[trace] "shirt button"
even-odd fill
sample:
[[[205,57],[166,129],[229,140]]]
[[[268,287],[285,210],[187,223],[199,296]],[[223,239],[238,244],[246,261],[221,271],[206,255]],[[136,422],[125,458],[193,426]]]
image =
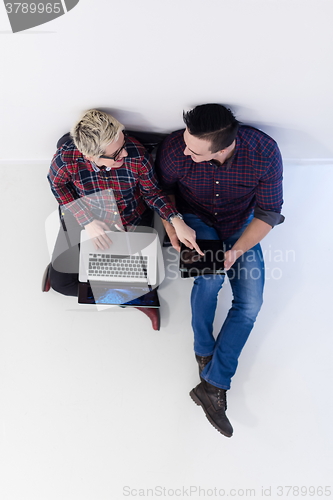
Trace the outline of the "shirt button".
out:
[[[219,184],[219,181],[216,181],[216,184]]]
[[[114,215],[117,215],[117,212],[115,210]]]
[[[219,214],[215,212],[214,214],[215,216]]]
[[[220,194],[216,194],[217,198],[219,195]]]

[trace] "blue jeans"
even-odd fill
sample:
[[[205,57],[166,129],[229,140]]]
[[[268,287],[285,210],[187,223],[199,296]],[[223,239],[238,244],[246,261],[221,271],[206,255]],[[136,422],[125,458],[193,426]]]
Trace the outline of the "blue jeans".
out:
[[[211,361],[207,364],[202,372],[202,378],[211,384],[223,389],[230,389],[231,379],[237,368],[239,356],[251,331],[263,301],[264,275],[264,262],[260,244],[259,243],[237,260],[227,273],[233,293],[232,305],[216,339],[213,335],[213,324],[217,303],[218,294],[223,284],[225,276],[221,275],[200,276],[195,279],[191,296],[192,318],[192,325],[194,333],[194,350],[197,355],[204,356],[213,356]],[[196,216],[192,214],[184,214],[184,221],[195,230],[197,239],[220,239],[215,229],[207,225]],[[243,227],[236,233],[225,240],[226,250],[230,249],[238,239],[253,217],[252,215]]]

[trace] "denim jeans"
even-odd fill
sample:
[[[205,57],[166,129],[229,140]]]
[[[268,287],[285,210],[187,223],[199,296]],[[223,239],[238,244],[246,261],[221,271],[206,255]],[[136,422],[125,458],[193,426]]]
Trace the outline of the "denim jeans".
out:
[[[200,276],[195,279],[191,296],[192,318],[192,325],[194,333],[194,350],[197,355],[204,356],[213,356],[211,361],[207,364],[202,372],[202,378],[211,384],[223,389],[229,389],[232,377],[237,369],[238,359],[250,333],[262,304],[264,283],[264,263],[260,244],[257,244],[237,260],[227,273],[231,285],[233,296],[232,305],[215,340],[213,333],[213,324],[217,303],[217,298],[224,281],[225,275],[210,275]],[[184,221],[195,230],[197,239],[220,239],[215,229],[207,225],[196,216],[192,214],[184,214]],[[236,233],[225,240],[226,250],[230,249],[238,239],[253,217],[252,215],[243,227]]]

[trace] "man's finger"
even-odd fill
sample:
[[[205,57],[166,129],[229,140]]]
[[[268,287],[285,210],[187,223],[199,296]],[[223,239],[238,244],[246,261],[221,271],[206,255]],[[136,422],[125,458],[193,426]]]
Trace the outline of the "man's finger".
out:
[[[204,253],[200,248],[196,242],[195,240],[193,243],[194,250],[195,249],[200,255],[204,256]]]
[[[188,248],[193,249],[193,244],[188,240],[184,240],[183,242]]]
[[[188,248],[193,249],[194,249],[202,256],[204,256],[204,252],[202,251],[198,245],[195,240],[191,241],[189,240],[185,240],[185,244]]]

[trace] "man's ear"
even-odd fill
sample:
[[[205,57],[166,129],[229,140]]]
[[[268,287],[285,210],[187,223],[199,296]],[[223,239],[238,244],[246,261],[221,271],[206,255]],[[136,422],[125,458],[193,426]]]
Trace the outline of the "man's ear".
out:
[[[223,154],[227,153],[232,150],[234,149],[235,144],[235,140],[234,140],[231,145],[217,152],[221,154]]]

